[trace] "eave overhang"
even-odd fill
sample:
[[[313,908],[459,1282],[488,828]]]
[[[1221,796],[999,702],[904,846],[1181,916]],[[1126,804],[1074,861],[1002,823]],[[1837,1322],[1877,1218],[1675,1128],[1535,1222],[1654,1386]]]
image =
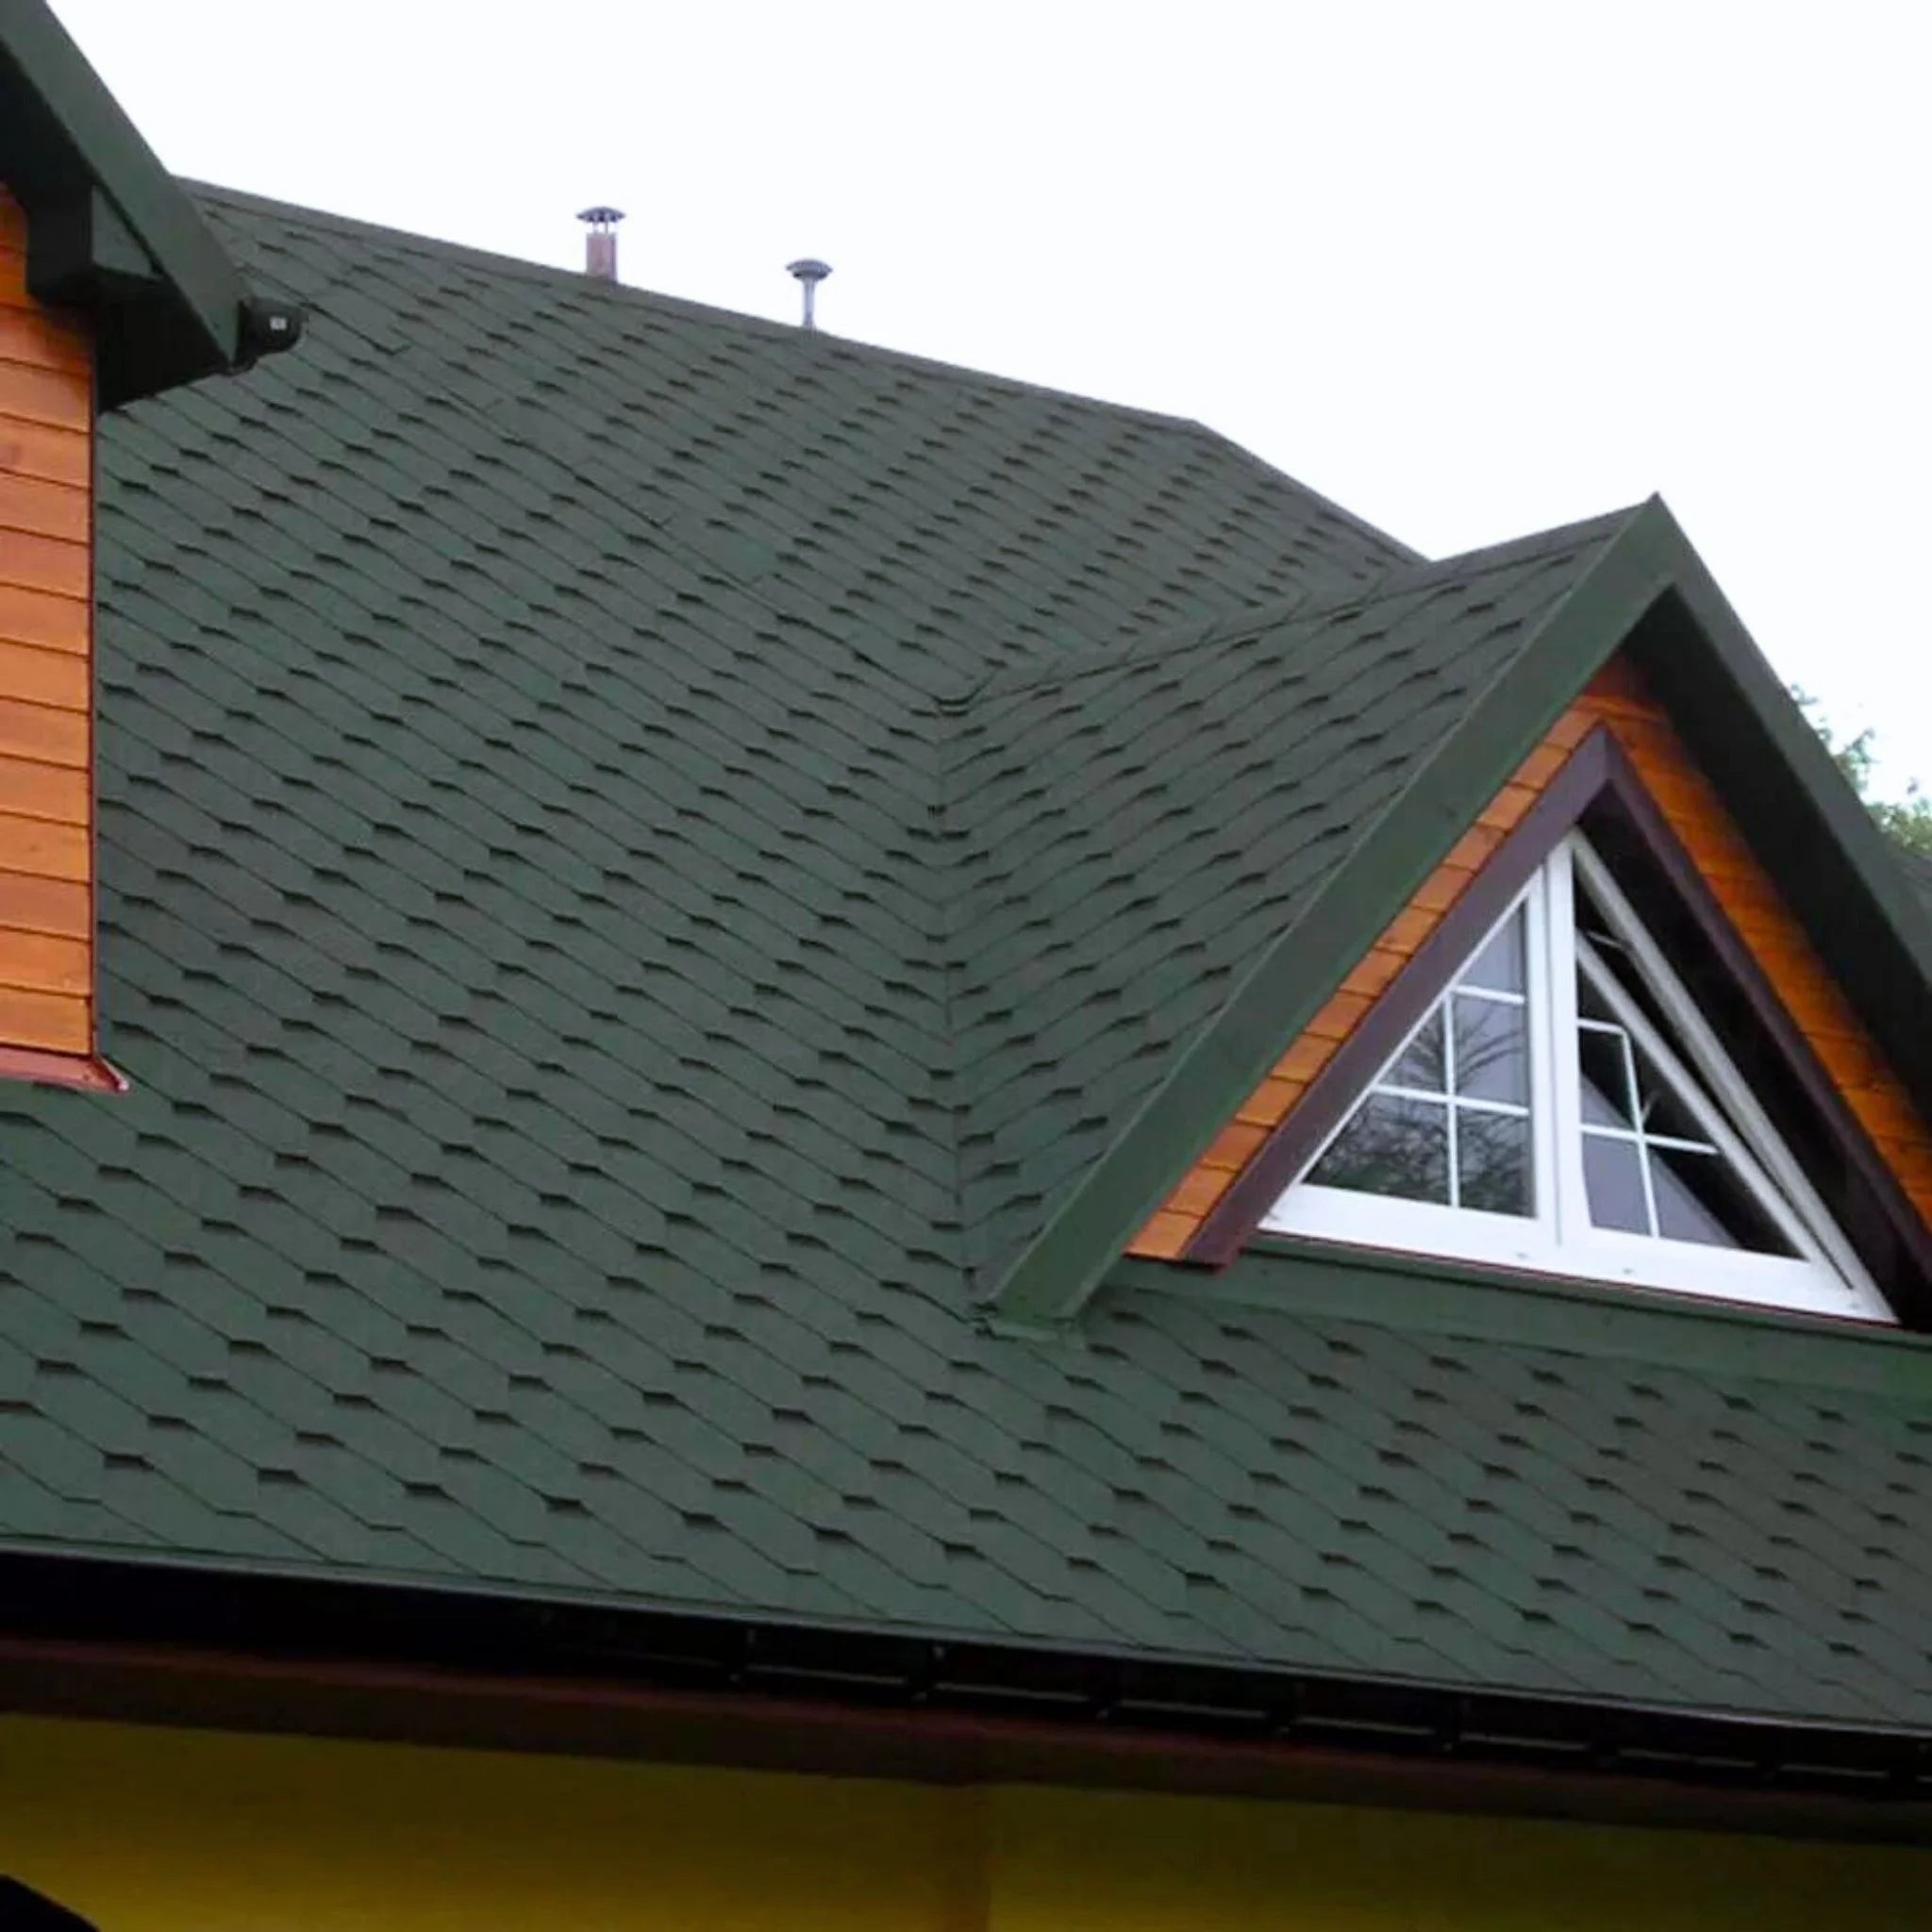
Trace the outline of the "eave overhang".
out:
[[[90,1717],[717,1763],[946,1782],[1041,1782],[1392,1805],[1920,1842],[1932,1833],[1932,1735],[1459,1688],[618,1607],[567,1606],[490,1594],[53,1557],[0,1557],[0,1708]]]
[[[251,357],[251,304],[242,279],[177,182],[169,175],[42,0],[7,0],[0,7],[0,180],[27,211],[29,284],[40,301],[86,312],[94,320],[100,406],[105,408],[242,364]]]

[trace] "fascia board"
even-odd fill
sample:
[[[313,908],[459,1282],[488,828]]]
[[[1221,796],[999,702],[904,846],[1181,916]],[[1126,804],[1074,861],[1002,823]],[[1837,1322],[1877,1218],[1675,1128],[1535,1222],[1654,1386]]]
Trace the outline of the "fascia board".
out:
[[[243,286],[241,276],[179,185],[169,175],[42,0],[7,0],[0,8],[0,45],[79,164],[153,260],[194,336],[207,347],[206,367],[196,374],[232,366],[236,359]]]
[[[1719,675],[1707,703],[1680,706],[1680,727],[1722,791],[1751,767],[1783,774],[1840,863],[1829,874],[1813,875],[1800,868],[1787,880],[1802,914],[1813,911],[1802,903],[1807,891],[1852,889],[1892,942],[1921,998],[1932,990],[1932,908],[1915,889],[1906,868],[1674,520],[1658,506],[1667,529],[1663,540],[1676,550],[1674,588],[1708,648],[1707,660]],[[1741,718],[1753,726],[1750,742],[1735,729],[1699,729],[1703,720]],[[1688,667],[1660,663],[1648,669],[1669,703],[1672,675]],[[1838,934],[1841,921],[1814,914],[1805,922],[1816,933]],[[1932,1068],[1932,1050],[1917,1084],[1923,1093]]]

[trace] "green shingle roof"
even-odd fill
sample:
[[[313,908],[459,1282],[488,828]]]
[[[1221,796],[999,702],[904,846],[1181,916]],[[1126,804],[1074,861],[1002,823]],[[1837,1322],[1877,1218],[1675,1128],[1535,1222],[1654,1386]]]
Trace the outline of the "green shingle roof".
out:
[[[1477,729],[1506,686],[1554,704],[1560,615],[1654,527],[1649,511],[1430,565],[1202,429],[212,192],[201,205],[249,276],[311,308],[304,348],[249,377],[135,408],[108,436],[102,507],[102,872],[108,1050],[135,1084],[120,1100],[13,1089],[1,1095],[0,1538],[8,1547],[387,1580],[1855,1722],[1932,1724],[1932,1533],[1921,1480],[1932,1438],[1932,1356],[1924,1344],[1591,1292],[1524,1291],[1257,1251],[1222,1277],[1122,1262],[1073,1330],[1029,1339],[986,1322],[980,1298],[1022,1249],[1036,1255],[1124,1129],[1152,1119],[1307,907],[1329,905],[1442,742]]]

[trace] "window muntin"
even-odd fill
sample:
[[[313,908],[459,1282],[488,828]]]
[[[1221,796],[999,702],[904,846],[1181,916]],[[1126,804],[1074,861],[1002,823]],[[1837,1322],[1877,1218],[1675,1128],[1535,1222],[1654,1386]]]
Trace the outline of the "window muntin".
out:
[[[1890,1310],[1608,872],[1579,835],[1559,845],[1337,1130],[1261,1224],[1263,1231],[1300,1233],[1829,1313],[1890,1320]]]
[[[1586,1193],[1593,1225],[1640,1234],[1789,1257],[1798,1254],[1798,1243],[1767,1209],[1776,1192],[1741,1150],[1742,1173],[1721,1116],[1674,1049],[1628,988],[1604,961],[1600,947],[1579,930],[1575,936],[1577,1038]]]
[[[1524,908],[1512,911],[1379,1077],[1308,1174],[1311,1184],[1514,1215],[1534,1211],[1527,1006],[1524,966]]]

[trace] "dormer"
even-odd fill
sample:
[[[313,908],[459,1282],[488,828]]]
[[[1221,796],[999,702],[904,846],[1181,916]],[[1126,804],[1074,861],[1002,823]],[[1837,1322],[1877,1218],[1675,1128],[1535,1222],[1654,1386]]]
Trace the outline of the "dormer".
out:
[[[1002,1319],[1034,1324],[1075,1314],[1119,1254],[1163,1264],[1175,1290],[1247,1257],[1283,1293],[1299,1270],[1397,1271],[1521,1292],[1630,1293],[1919,1329],[1932,1322],[1932,1061],[1924,1017],[1932,967],[1932,907],[1852,793],[1660,504],[1414,571],[1322,609],[1304,604],[1145,652],[1118,673],[1104,736],[1045,679],[1026,687],[1028,770],[1074,768],[1085,815],[1034,834],[1063,845],[1151,820],[1188,862],[1188,916],[1149,936],[1191,961],[1141,1026],[1175,1035],[1158,1087],[1100,1122],[1115,1138],[1056,1198],[990,1287]],[[1092,896],[1058,851],[1018,877],[1025,893]],[[1090,963],[1089,1008],[1117,1011],[1139,993],[1125,957],[1119,991]],[[974,791],[974,812],[995,828],[1018,778],[996,774]],[[1186,994],[1212,971],[1226,989],[1218,1011]],[[1123,742],[1139,754],[1116,797],[1110,758]],[[1012,853],[993,887],[1014,899]]]
[[[237,370],[296,338],[295,313],[255,300],[179,186],[166,173],[41,0],[12,0],[0,14],[0,1075],[109,1090],[120,1083],[100,1056],[95,994],[93,811],[93,551],[95,439],[99,413],[202,377]]]

